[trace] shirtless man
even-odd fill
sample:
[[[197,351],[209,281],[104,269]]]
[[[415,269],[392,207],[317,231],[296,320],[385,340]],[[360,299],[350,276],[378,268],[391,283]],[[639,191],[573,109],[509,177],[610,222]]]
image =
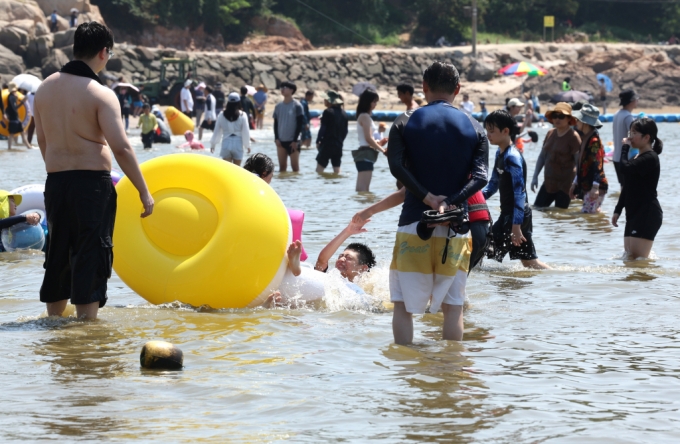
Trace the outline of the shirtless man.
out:
[[[78,318],[96,320],[98,309],[106,303],[107,280],[110,276],[113,259],[112,240],[116,208],[116,193],[110,178],[112,152],[123,171],[139,192],[144,218],[152,213],[154,204],[138,165],[136,157],[127,138],[120,118],[121,108],[114,92],[102,84],[96,74],[103,69],[113,53],[113,35],[107,27],[96,22],[82,23],[75,32],[73,52],[75,60],[65,64],[61,71],[50,76],[42,83],[35,96],[35,118],[38,143],[46,165],[45,204],[50,237],[44,267],[46,271],[40,293],[41,302],[46,302],[49,316],[61,316],[69,298],[76,307]]]

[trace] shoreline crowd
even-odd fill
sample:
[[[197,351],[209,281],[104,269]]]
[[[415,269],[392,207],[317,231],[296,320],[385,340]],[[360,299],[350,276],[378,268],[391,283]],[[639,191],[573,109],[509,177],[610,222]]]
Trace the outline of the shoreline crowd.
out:
[[[413,314],[444,312],[443,339],[462,340],[465,291],[468,274],[485,257],[501,262],[506,255],[532,269],[550,268],[539,259],[534,242],[532,212],[527,193],[527,167],[520,144],[531,121],[518,124],[516,117],[526,104],[517,98],[509,99],[506,109],[487,112],[480,124],[471,115],[474,105],[464,93],[460,108],[453,106],[461,89],[458,71],[451,63],[434,62],[424,71],[422,88],[425,102],[418,103],[412,85],[397,85],[397,92],[406,109],[388,131],[375,124],[371,117],[380,97],[370,86],[361,92],[356,110],[357,148],[351,152],[357,171],[356,192],[369,191],[374,165],[381,153],[386,156],[399,190],[354,215],[347,227],[322,250],[315,268],[325,273],[334,254],[350,236],[367,231],[364,227],[375,214],[401,204],[389,277],[390,295],[394,304],[393,331],[396,344],[410,344],[413,339]],[[139,107],[144,148],[152,147],[149,135],[159,124],[147,103],[139,106],[105,86],[97,76],[113,53],[113,36],[107,27],[91,22],[76,28],[73,61],[45,80],[36,93],[33,108],[35,131],[48,175],[45,190],[46,216],[50,234],[45,262],[45,278],[40,295],[50,315],[61,315],[69,297],[76,306],[79,316],[95,320],[98,308],[106,304],[106,287],[112,264],[111,242],[116,209],[116,193],[110,179],[111,152],[138,192],[144,209],[142,217],[152,216],[154,204],[126,134],[128,115]],[[544,115],[553,128],[546,134],[530,185],[538,191],[533,208],[568,208],[573,199],[582,199],[582,213],[599,213],[610,184],[604,172],[604,148],[598,132],[600,109],[590,104],[559,103]],[[659,155],[664,147],[653,119],[632,117],[639,96],[632,90],[620,93],[621,107],[614,119],[614,165],[622,190],[611,221],[616,227],[625,208],[624,248],[631,257],[648,257],[663,217],[656,190],[660,172]],[[192,94],[193,80],[187,80],[180,95],[180,110],[197,121],[198,141],[187,135],[187,147],[200,149],[203,130],[213,131],[209,148],[223,159],[239,166],[250,151],[250,129],[261,127],[267,96],[264,87],[259,88],[251,102],[248,89],[226,93],[201,83]],[[301,148],[312,146],[308,103],[315,97],[310,90],[302,101],[295,100],[296,84],[285,80],[280,86],[283,100],[275,106],[273,128],[279,171],[298,171]],[[331,164],[334,174],[340,174],[349,123],[341,94],[328,89],[323,96],[325,106],[315,144],[318,151],[316,172],[321,173]],[[334,266],[349,283],[375,265],[375,257],[368,245],[352,243],[340,254]],[[259,152],[245,160],[244,167],[270,184],[276,164]],[[0,226],[12,218],[18,196],[0,193]],[[302,244],[297,240],[288,249],[290,271],[299,276]],[[496,193],[500,194],[500,214],[493,216],[485,201]],[[489,172],[489,144],[498,147]],[[286,304],[280,294],[273,294],[268,304]],[[31,214],[21,222],[39,223]],[[72,114],[58,111],[78,105]],[[539,188],[540,171],[544,172],[544,181]]]

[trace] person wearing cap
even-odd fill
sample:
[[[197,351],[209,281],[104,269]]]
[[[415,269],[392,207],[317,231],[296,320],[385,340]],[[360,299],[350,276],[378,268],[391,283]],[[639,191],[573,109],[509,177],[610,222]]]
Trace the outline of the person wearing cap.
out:
[[[261,129],[263,128],[263,122],[265,114],[266,103],[267,99],[267,88],[261,83],[257,88],[257,92],[253,96],[256,114],[256,128]]]
[[[206,85],[204,82],[200,82],[194,90],[194,106],[195,128],[199,128],[202,120],[201,120],[205,111],[206,103],[205,89]]]
[[[16,208],[22,203],[22,196],[18,194],[11,194],[4,190],[0,190],[0,230],[8,228],[20,223],[27,223],[31,225],[36,225],[41,221],[41,217],[39,213],[32,213],[16,216]],[[0,241],[0,252],[5,251],[2,243]]]
[[[521,100],[517,98],[513,98],[508,101],[508,102],[506,106],[508,111],[512,117],[516,117],[521,111],[525,104],[525,103],[521,102]]]
[[[180,110],[186,115],[191,118],[193,114],[194,106],[194,102],[192,94],[190,89],[192,84],[192,79],[187,79],[184,84],[184,89],[183,87],[180,93]]]
[[[215,87],[212,93],[215,99],[215,116],[219,115],[219,113],[223,111],[225,103],[226,97],[222,89],[222,83],[219,82],[215,84]]]
[[[619,95],[621,109],[616,112],[614,116],[612,129],[613,133],[614,150],[612,160],[613,160],[618,182],[622,187],[624,184],[624,176],[622,172],[621,162],[622,142],[624,138],[628,137],[628,133],[634,120],[632,112],[637,106],[639,97],[634,90],[624,90]]]
[[[25,103],[28,97],[25,97],[21,100],[18,99],[17,94],[18,87],[15,83],[11,82],[8,86],[9,93],[7,99],[7,106],[5,110],[5,119],[9,121],[8,130],[9,135],[8,140],[8,149],[12,150],[12,143],[15,135],[22,135],[22,139],[25,146],[29,149],[35,148],[29,143],[25,133],[23,125],[19,117],[19,110]]]
[[[292,97],[297,88],[295,84],[289,81],[284,81],[280,85],[283,101],[277,104],[273,113],[274,123],[274,133],[280,172],[286,172],[288,164],[288,157],[290,157],[292,172],[299,172],[299,163],[300,149],[298,139],[304,127],[304,113],[302,105]]]
[[[40,291],[40,301],[46,303],[48,316],[62,316],[69,298],[74,305],[79,319],[96,320],[99,309],[107,302],[107,284],[112,272],[113,252],[112,240],[117,208],[117,194],[111,178],[112,154],[125,175],[137,191],[143,210],[139,217],[147,217],[153,213],[154,201],[142,174],[120,118],[120,107],[115,93],[103,84],[97,73],[101,72],[113,55],[114,40],[112,32],[104,25],[92,21],[81,24],[75,31],[73,49],[74,59],[43,81],[36,93],[35,104],[36,134],[47,172],[44,197],[49,233],[45,258],[45,275]]]
[[[595,213],[599,212],[606,193],[608,189],[608,184],[604,170],[604,148],[598,130],[602,125],[599,119],[600,113],[598,108],[590,104],[584,104],[581,109],[573,112],[573,116],[576,120],[577,129],[583,134],[576,175],[570,191],[570,199],[578,198],[583,200],[582,213]]]
[[[232,162],[236,165],[240,165],[244,155],[244,151],[250,152],[250,128],[247,115],[241,110],[241,98],[237,92],[231,92],[227,97],[227,104],[226,108],[217,118],[212,136],[210,141],[211,153],[214,153],[216,145],[221,142],[220,156],[224,161]]]
[[[554,109],[546,113],[546,119],[555,126],[546,135],[541,152],[538,158],[531,185],[531,189],[534,193],[538,185],[538,176],[545,165],[544,181],[539,190],[533,206],[540,208],[546,208],[555,203],[555,207],[565,209],[569,207],[571,186],[576,175],[576,166],[578,162],[581,144],[581,139],[573,127],[576,121],[572,115],[572,107],[567,103],[561,102],[556,105]]]
[[[342,108],[343,101],[335,90],[327,90],[323,96],[325,108],[321,118],[320,127],[317,137],[316,144],[319,151],[316,158],[317,164],[316,173],[323,173],[330,160],[335,175],[340,173],[341,160],[344,141],[348,133],[348,118],[346,113]]]

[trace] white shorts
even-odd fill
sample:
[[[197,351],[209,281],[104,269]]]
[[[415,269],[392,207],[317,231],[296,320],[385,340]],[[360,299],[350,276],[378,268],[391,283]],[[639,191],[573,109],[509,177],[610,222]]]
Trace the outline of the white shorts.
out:
[[[430,312],[435,314],[440,308],[442,303],[458,306],[463,306],[466,295],[466,284],[472,246],[471,233],[450,238],[446,261],[442,265],[442,259],[449,227],[440,226],[436,227],[431,238],[426,241],[419,238],[416,231],[417,222],[398,228],[393,253],[393,258],[390,268],[390,293],[392,302],[403,302],[407,312],[414,314],[424,314],[431,297]]]
[[[243,153],[242,138],[239,136],[229,136],[223,138],[222,145],[220,153],[220,158],[227,160],[239,160],[239,161],[243,159]]]

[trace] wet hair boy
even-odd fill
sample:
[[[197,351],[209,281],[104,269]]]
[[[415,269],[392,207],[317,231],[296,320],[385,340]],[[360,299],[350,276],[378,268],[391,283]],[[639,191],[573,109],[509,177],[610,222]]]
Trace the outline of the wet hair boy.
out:
[[[482,192],[487,200],[499,190],[501,213],[492,228],[493,242],[493,252],[488,253],[490,257],[500,262],[506,254],[510,253],[510,260],[519,259],[525,267],[541,269],[549,267],[538,260],[532,238],[532,211],[527,199],[526,188],[527,167],[524,158],[514,145],[515,138],[520,131],[513,117],[505,110],[498,110],[489,114],[484,122],[489,143],[499,147],[495,157],[495,162],[489,182]]]

